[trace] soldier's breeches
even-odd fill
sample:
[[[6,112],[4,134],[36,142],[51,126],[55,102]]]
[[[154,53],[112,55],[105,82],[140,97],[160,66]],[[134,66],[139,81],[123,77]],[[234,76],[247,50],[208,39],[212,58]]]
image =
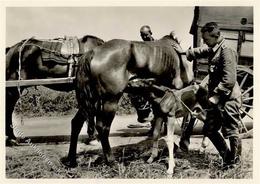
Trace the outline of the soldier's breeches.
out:
[[[235,99],[227,101],[222,109],[220,109],[216,107],[208,111],[205,123],[203,129],[204,136],[205,135],[210,135],[217,131],[221,129],[222,133],[225,138],[234,137],[238,137],[239,135],[239,131],[241,127],[241,119],[239,111],[240,104],[241,104],[239,100]]]
[[[234,100],[227,101],[225,104],[223,114],[223,120],[222,131],[223,135],[225,138],[234,137],[238,137],[239,135],[240,130],[242,126],[241,125],[241,119],[239,111],[239,108],[241,104],[239,100],[234,99]]]

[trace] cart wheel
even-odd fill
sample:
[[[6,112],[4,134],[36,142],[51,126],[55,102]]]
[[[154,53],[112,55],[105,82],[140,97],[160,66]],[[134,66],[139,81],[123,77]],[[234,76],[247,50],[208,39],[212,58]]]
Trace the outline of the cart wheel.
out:
[[[249,67],[244,66],[242,65],[238,65],[237,70],[237,80],[241,89],[242,96],[241,94],[242,100],[242,105],[240,109],[241,114],[241,118],[248,117],[251,119],[253,119],[252,113],[250,112],[253,108],[253,70]],[[208,87],[208,80],[209,76],[208,75],[202,80],[203,81],[199,84],[206,88]]]
[[[250,118],[251,119],[253,119],[252,113],[250,112],[253,108],[253,71],[251,68],[240,65],[239,64],[237,71],[237,78],[239,85],[241,89],[242,97],[242,103],[243,101],[241,108],[240,107],[241,117],[244,118],[246,116]]]
[[[240,109],[242,119],[246,117],[251,118],[249,119],[253,120],[252,112],[253,108],[253,72],[252,68],[241,65],[238,65],[237,70],[237,80],[241,89],[242,105]],[[201,81],[200,85],[206,88],[208,88],[208,81],[209,77],[208,75]],[[193,127],[195,127],[199,120],[197,118],[194,123]]]
[[[237,80],[241,89],[242,96],[241,94],[242,100],[242,105],[240,109],[241,114],[241,118],[248,117],[253,120],[252,112],[253,108],[253,70],[252,68],[240,65],[238,65],[237,72]],[[208,88],[208,81],[209,77],[208,75],[201,81],[200,85],[206,88]],[[197,125],[196,124],[201,120],[196,119],[195,121],[191,121],[189,122],[193,128]],[[205,147],[204,142],[202,142],[201,147],[201,148],[205,149],[206,145]],[[205,141],[205,137],[204,136],[203,141]],[[181,130],[184,131],[186,130]]]

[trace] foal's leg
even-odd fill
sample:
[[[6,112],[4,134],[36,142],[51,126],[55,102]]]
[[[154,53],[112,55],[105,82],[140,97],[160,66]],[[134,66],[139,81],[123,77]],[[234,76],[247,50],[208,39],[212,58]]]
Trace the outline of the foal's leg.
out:
[[[112,99],[106,100],[108,101],[103,100],[103,105],[99,107],[99,109],[97,114],[96,131],[97,129],[99,139],[100,139],[104,154],[106,163],[109,164],[113,163],[115,159],[112,153],[109,141],[109,135],[111,124],[114,118],[117,107],[118,99],[120,98],[114,97]]]
[[[70,146],[68,156],[69,157],[61,160],[63,164],[69,167],[75,167],[77,166],[76,157],[77,146],[78,138],[80,132],[82,128],[83,124],[85,120],[85,118],[82,112],[79,110],[76,114],[74,118],[72,119],[71,124],[71,131]]]
[[[150,158],[146,161],[149,163],[151,163],[155,160],[154,159],[158,157],[158,144],[161,130],[163,119],[162,117],[155,117],[155,123],[153,133],[153,145]]]
[[[166,143],[168,147],[169,153],[168,169],[167,172],[169,175],[172,175],[174,170],[175,165],[174,154],[174,128],[175,128],[174,126],[176,119],[174,116],[172,117],[168,117],[167,124],[167,132]]]

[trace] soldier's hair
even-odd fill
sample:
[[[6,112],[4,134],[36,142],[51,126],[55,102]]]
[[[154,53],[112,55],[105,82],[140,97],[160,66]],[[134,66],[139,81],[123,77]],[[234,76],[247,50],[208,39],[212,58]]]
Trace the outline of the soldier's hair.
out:
[[[215,22],[210,22],[206,23],[202,28],[201,31],[203,33],[208,32],[211,34],[209,35],[217,38],[220,36],[220,30],[218,24]]]
[[[144,25],[140,28],[140,32],[143,32],[146,28],[151,35],[152,35],[152,33],[151,29],[149,25]]]

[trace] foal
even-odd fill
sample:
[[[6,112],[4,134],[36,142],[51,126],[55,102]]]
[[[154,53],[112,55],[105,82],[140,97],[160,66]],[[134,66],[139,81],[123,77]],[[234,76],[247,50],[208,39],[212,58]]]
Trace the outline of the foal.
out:
[[[154,81],[147,81],[140,79],[133,80],[129,84],[130,88],[128,90],[129,92],[142,93],[146,94],[145,96],[151,101],[155,117],[153,136],[153,145],[150,158],[146,161],[151,164],[157,156],[158,158],[158,145],[162,124],[164,121],[167,125],[167,136],[163,138],[166,142],[169,152],[169,164],[167,172],[170,175],[172,175],[174,170],[175,165],[174,156],[174,131],[176,123],[176,118],[185,117],[188,113],[192,113],[197,118],[201,120],[205,120],[205,115],[203,114],[202,107],[207,107],[207,90],[199,85],[191,85],[182,89],[178,90],[173,90],[167,87],[154,85]]]

